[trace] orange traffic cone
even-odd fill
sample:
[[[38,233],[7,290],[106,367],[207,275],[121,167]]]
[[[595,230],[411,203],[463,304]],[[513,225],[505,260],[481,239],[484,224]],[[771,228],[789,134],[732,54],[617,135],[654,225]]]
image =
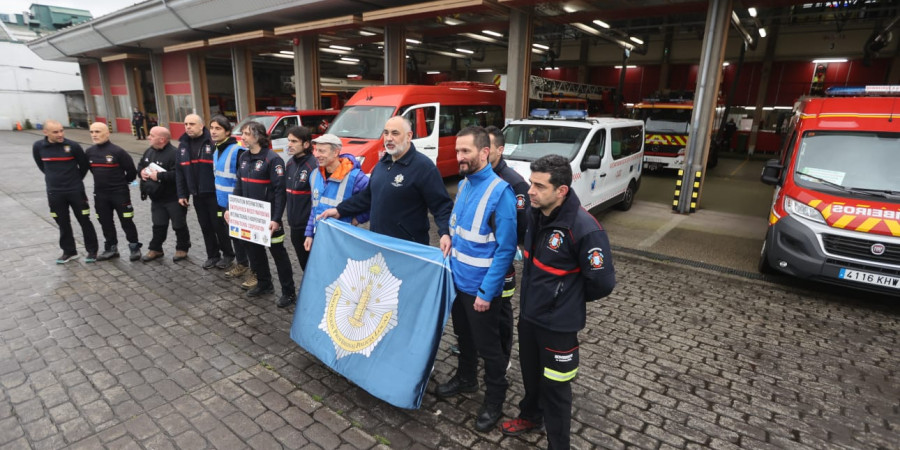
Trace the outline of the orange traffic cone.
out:
[[[20,122],[17,121],[16,124],[16,130],[18,131],[22,131],[22,127]]]

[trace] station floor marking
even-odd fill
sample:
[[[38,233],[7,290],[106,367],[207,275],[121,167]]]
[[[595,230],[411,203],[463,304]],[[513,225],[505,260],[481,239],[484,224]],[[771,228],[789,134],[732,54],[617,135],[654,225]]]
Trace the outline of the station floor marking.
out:
[[[686,214],[677,214],[652,234],[640,242],[637,246],[639,248],[650,248],[660,240],[667,234],[674,229],[689,216]]]
[[[737,174],[737,173],[749,160],[750,159],[746,159],[729,174],[729,177],[732,177]]]

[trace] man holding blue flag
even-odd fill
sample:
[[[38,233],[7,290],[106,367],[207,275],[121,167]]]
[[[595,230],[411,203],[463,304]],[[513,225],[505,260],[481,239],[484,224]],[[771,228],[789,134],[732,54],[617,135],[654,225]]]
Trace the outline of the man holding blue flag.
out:
[[[475,422],[475,429],[482,432],[492,429],[501,416],[508,385],[506,374],[509,356],[503,351],[501,332],[503,318],[501,297],[505,276],[514,258],[517,238],[516,201],[512,188],[494,173],[488,159],[491,144],[488,133],[482,127],[467,127],[457,135],[456,148],[460,172],[464,179],[460,182],[456,202],[450,219],[451,251],[450,264],[457,295],[451,313],[459,347],[458,366],[456,373],[448,382],[438,386],[436,392],[439,397],[450,397],[462,392],[475,392],[478,388],[477,376],[478,356],[484,360],[485,397]]]

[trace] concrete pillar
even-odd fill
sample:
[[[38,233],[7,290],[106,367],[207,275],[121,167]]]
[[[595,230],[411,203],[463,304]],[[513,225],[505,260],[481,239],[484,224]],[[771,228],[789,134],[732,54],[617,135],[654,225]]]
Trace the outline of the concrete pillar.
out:
[[[238,123],[255,109],[255,95],[253,87],[252,64],[252,59],[247,49],[243,48],[233,47],[231,51],[234,80],[234,89],[237,117]]]
[[[204,121],[208,121],[210,117],[210,113],[208,101],[208,90],[206,81],[205,66],[205,58],[202,54],[196,53],[187,53],[188,62],[189,80],[191,88],[191,97],[193,113],[201,115]]]
[[[168,109],[168,104],[166,98],[161,55],[156,53],[151,53],[150,56],[152,82],[154,87],[154,93],[157,110],[157,121],[159,125],[168,127],[168,124],[172,121]],[[177,118],[180,120],[184,118]]]
[[[294,74],[295,106],[298,110],[321,109],[319,61],[318,40],[316,36],[307,36],[294,40],[293,50],[294,54]]]
[[[665,31],[663,45],[663,54],[660,63],[660,74],[658,90],[661,92],[670,89],[670,70],[671,50],[673,43],[674,26],[666,26]],[[665,23],[669,23],[667,19]]]
[[[589,77],[588,57],[590,44],[590,40],[587,38],[582,38],[580,42],[579,62],[577,74],[577,83],[589,84],[588,75]]]
[[[732,10],[732,0],[710,1],[701,53],[700,64],[689,133],[690,137],[686,150],[685,168],[680,178],[681,184],[675,188],[679,191],[677,203],[673,209],[680,213],[691,213],[700,205],[703,177],[710,144],[710,137],[715,115],[722,66]],[[699,172],[701,177],[695,177]]]
[[[106,120],[111,132],[113,133],[117,132],[115,125],[115,109],[108,77],[106,73],[106,65],[103,63],[98,61],[97,63],[104,103],[106,108]]]
[[[756,142],[758,138],[759,124],[762,118],[765,101],[767,96],[768,86],[771,76],[772,67],[780,26],[777,18],[768,30],[767,37],[766,49],[762,66],[758,90],[750,133],[748,139],[747,148],[748,154],[752,155],[755,151]]]
[[[89,124],[95,122],[97,113],[90,87],[88,75],[88,66],[80,63],[80,70],[84,93],[87,113],[87,120]]]
[[[387,25],[384,34],[385,39],[384,54],[384,73],[385,84],[407,84],[406,61],[406,33],[403,25]]]
[[[509,42],[508,46],[506,116],[507,121],[527,116],[528,98],[529,92],[533,31],[533,18],[530,13],[516,9],[511,9],[509,16]]]

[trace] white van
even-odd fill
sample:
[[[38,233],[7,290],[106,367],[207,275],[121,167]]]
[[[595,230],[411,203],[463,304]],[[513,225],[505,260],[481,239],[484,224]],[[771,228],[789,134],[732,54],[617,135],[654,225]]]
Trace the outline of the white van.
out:
[[[585,118],[572,113],[565,119],[547,118],[538,109],[532,113],[533,118],[512,121],[503,130],[505,140],[504,155],[507,164],[528,180],[530,175],[530,162],[548,154],[562,155],[570,160],[573,173],[572,187],[587,210],[603,210],[615,205],[622,210],[630,209],[640,184],[644,147],[644,122],[637,120],[609,118]]]

